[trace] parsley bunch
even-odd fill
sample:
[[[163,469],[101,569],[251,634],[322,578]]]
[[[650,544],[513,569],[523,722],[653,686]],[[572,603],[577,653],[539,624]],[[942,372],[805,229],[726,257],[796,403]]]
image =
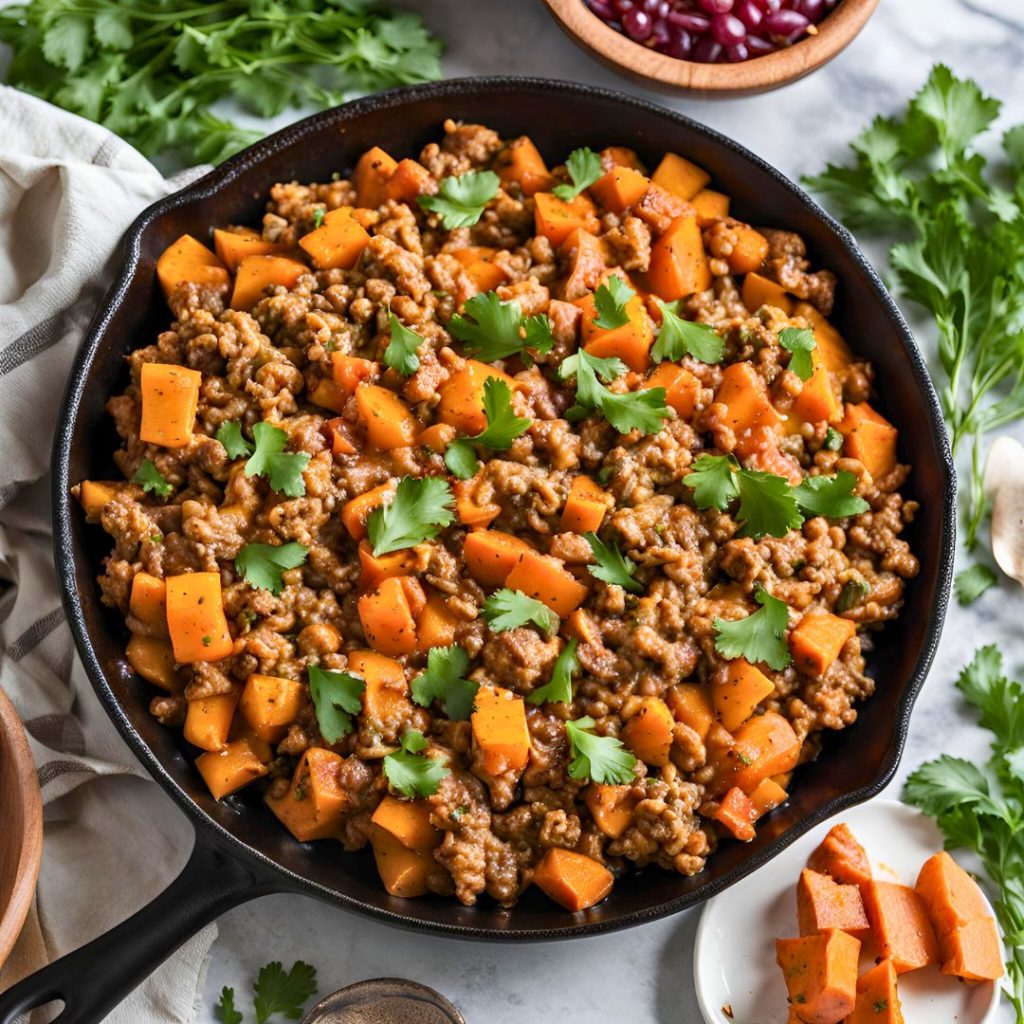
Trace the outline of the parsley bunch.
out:
[[[902,294],[933,313],[939,332],[939,361],[946,380],[940,387],[942,407],[950,427],[954,453],[965,443],[972,447],[965,510],[965,540],[972,549],[985,513],[981,443],[984,433],[1024,417],[1024,124],[1010,129],[1003,137],[1007,189],[986,177],[986,159],[973,147],[999,114],[1001,102],[983,94],[974,81],[957,79],[946,66],[938,64],[900,119],[879,117],[853,142],[853,166],[829,165],[821,175],[807,179],[807,184],[826,196],[846,223],[886,238],[900,237],[890,250],[890,262]]]
[[[269,119],[291,106],[334,107],[356,94],[440,77],[440,43],[428,34],[417,14],[392,12],[373,0],[220,0],[200,4],[171,0],[32,0],[0,10],[0,40],[11,46],[14,52],[6,82],[105,126],[149,155],[173,152],[186,162],[216,162],[256,140],[264,133],[242,129],[212,111],[218,100],[234,99],[251,113]]]
[[[992,733],[991,752],[987,765],[944,755],[919,767],[907,780],[903,799],[935,818],[949,848],[968,848],[979,855],[987,876],[1000,892],[995,907],[1009,955],[1005,992],[1016,1013],[1017,1024],[1024,1024],[1024,878],[1020,872],[1024,857],[1024,685],[1007,679],[1002,673],[1002,656],[994,645],[980,648],[961,674],[957,684],[967,702],[980,711],[980,725]]]

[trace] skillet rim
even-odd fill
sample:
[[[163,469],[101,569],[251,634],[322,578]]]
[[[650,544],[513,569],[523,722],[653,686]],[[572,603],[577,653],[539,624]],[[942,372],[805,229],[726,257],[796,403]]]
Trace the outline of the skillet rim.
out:
[[[310,895],[394,926],[441,936],[509,942],[544,941],[604,934],[660,919],[699,905],[760,868],[807,831],[836,814],[878,794],[892,781],[905,747],[911,713],[926,680],[938,646],[952,584],[956,529],[956,473],[938,399],[923,357],[902,314],[849,231],[780,171],[735,141],[679,112],[619,91],[581,83],[536,77],[473,76],[387,90],[307,117],[267,137],[218,166],[187,187],[152,204],[141,213],[124,234],[120,270],[102,300],[74,360],[60,408],[51,461],[55,564],[65,613],[91,685],[120,734],[151,775],[186,813],[196,830],[196,843],[210,842],[240,860],[269,873],[281,890]],[[832,799],[730,871],[682,896],[601,920],[553,927],[505,928],[427,921],[365,902],[296,873],[241,840],[209,816],[180,785],[135,729],[113,692],[94,649],[86,624],[74,574],[73,517],[69,457],[72,429],[98,348],[115,310],[120,306],[140,267],[142,235],[157,217],[230,188],[237,176],[271,155],[301,142],[308,135],[363,114],[400,108],[409,102],[482,92],[501,94],[513,91],[594,99],[641,111],[680,125],[764,173],[796,199],[836,237],[885,314],[906,354],[938,448],[937,468],[943,479],[941,531],[934,598],[922,645],[903,690],[894,720],[892,741],[873,783]]]

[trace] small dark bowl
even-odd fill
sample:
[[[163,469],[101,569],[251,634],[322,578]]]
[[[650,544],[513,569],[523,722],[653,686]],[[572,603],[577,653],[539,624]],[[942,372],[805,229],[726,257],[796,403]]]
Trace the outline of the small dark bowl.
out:
[[[4,1009],[57,990],[74,1003],[76,987],[91,990],[77,1002],[93,1013],[203,921],[232,904],[258,893],[285,890],[308,893],[398,925],[444,934],[507,940],[553,939],[595,934],[649,921],[697,904],[760,867],[806,830],[841,810],[876,794],[892,777],[902,751],[912,707],[934,655],[949,591],[954,539],[954,476],[940,411],[923,362],[903,319],[850,235],[786,178],[738,145],[687,118],[625,95],[563,82],[484,77],[387,92],[311,117],[257,144],[183,191],[156,204],[140,217],[126,235],[123,266],[93,324],[72,371],[54,451],[54,506],[57,559],[66,608],[82,658],[102,704],[138,757],[196,824],[197,851],[182,877],[141,916],[106,937],[107,948],[126,960],[102,973],[103,995],[86,981],[98,960],[90,946],[12,999],[0,996],[0,1024]],[[104,404],[125,382],[124,355],[165,327],[170,317],[155,281],[155,262],[162,249],[185,231],[206,239],[213,225],[259,222],[268,188],[275,182],[324,180],[351,167],[359,153],[376,143],[397,156],[415,155],[448,117],[486,123],[508,137],[528,132],[553,164],[577,146],[627,145],[651,164],[666,150],[679,151],[709,170],[741,218],[798,231],[805,238],[816,265],[834,269],[841,283],[836,322],[854,348],[876,364],[879,406],[901,430],[902,459],[915,465],[907,490],[922,506],[907,536],[921,562],[920,575],[909,584],[903,616],[879,635],[869,663],[880,684],[853,727],[827,738],[819,761],[799,771],[789,802],[767,819],[752,844],[724,843],[702,874],[688,878],[651,869],[621,880],[609,898],[592,910],[571,916],[531,889],[512,911],[485,902],[472,909],[442,899],[399,900],[382,890],[369,855],[343,855],[334,843],[299,844],[275,821],[252,788],[222,802],[213,801],[191,763],[192,755],[178,732],[162,728],[147,712],[149,689],[124,663],[125,626],[118,615],[101,605],[95,579],[110,543],[102,531],[87,525],[67,489],[79,480],[114,474],[109,454],[117,444]]]

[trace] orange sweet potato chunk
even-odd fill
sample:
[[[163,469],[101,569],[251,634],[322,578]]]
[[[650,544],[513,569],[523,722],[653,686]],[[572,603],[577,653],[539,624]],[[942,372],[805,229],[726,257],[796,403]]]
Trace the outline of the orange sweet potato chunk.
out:
[[[526,767],[531,749],[523,699],[510,691],[499,687],[483,686],[477,692],[471,717],[471,727],[474,746],[482,756],[482,765],[486,773],[493,778],[508,772],[520,772]]]
[[[628,720],[622,730],[621,738],[626,747],[638,758],[647,764],[660,767],[668,764],[675,722],[671,712],[663,700],[657,697],[642,697],[640,703],[640,707]]]
[[[531,546],[519,537],[498,530],[476,530],[467,534],[463,548],[463,556],[470,576],[478,582],[486,586],[502,586],[524,552],[532,550]]]
[[[881,956],[892,960],[898,974],[938,963],[938,949],[933,929],[923,902],[913,888],[889,882],[870,881],[861,888],[866,913]]]
[[[432,857],[407,847],[386,830],[374,826],[370,831],[370,840],[379,874],[386,890],[390,895],[402,898],[414,898],[428,893],[428,878],[434,864]]]
[[[587,596],[587,587],[576,580],[559,559],[537,553],[531,550],[523,553],[516,565],[505,580],[506,586],[514,590],[518,590],[540,601],[562,618],[567,616],[579,606]]]
[[[664,301],[672,301],[710,288],[712,277],[696,215],[689,214],[675,218],[652,246],[650,266],[647,277],[650,290]]]
[[[543,158],[532,141],[526,136],[521,136],[510,143],[498,156],[495,167],[502,184],[518,183],[524,195],[531,196],[540,191],[549,189],[552,183],[552,177]]]
[[[692,200],[712,179],[707,172],[690,161],[674,153],[666,153],[653,174],[651,179],[657,184],[685,200]]]
[[[580,533],[597,532],[609,508],[615,501],[591,479],[582,473],[573,478],[561,518],[561,527],[562,531]]]
[[[430,823],[431,806],[426,800],[403,800],[387,794],[373,813],[370,823],[392,834],[403,846],[421,853],[427,854],[440,843],[441,831]]]
[[[789,641],[795,667],[805,674],[819,677],[824,675],[837,658],[845,645],[856,633],[856,624],[851,620],[840,617],[828,612],[812,611],[806,614],[791,632]]]
[[[248,738],[241,738],[226,744],[221,750],[206,752],[198,757],[195,763],[196,767],[214,798],[218,800],[236,791],[268,773],[269,765],[262,760],[256,745]]]
[[[375,589],[361,596],[357,605],[361,626],[368,642],[375,651],[387,656],[399,656],[412,653],[417,645],[415,617],[403,581],[411,577],[395,576],[383,579]]]
[[[990,916],[988,907],[980,888],[967,872],[945,851],[940,851],[927,860],[920,870],[915,887],[918,895],[922,898],[941,944],[941,936],[976,919]]]
[[[734,733],[752,714],[762,700],[774,692],[775,684],[758,669],[743,658],[728,662],[726,680],[713,686],[712,691],[714,709],[723,727]]]
[[[891,961],[886,959],[882,961],[858,979],[856,1002],[853,1012],[847,1019],[846,1024],[905,1024],[897,988],[897,974]]]
[[[674,363],[663,362],[648,377],[642,385],[643,390],[662,386],[665,390],[665,401],[682,419],[689,419],[693,416],[700,398],[701,386],[700,382],[689,370]]]
[[[611,890],[614,880],[610,871],[597,861],[582,854],[552,846],[535,868],[533,882],[552,899],[568,910],[574,912],[589,908],[604,899]]]
[[[352,208],[343,207],[328,212],[323,219],[322,225],[298,239],[299,244],[308,254],[318,269],[349,269],[355,265],[363,250],[370,241],[370,236],[352,215]]]
[[[897,466],[897,429],[866,403],[846,406],[845,415],[837,428],[844,436],[844,450],[845,454],[860,461],[875,479],[883,477],[892,471]]]
[[[590,187],[591,194],[603,208],[619,214],[627,208],[635,205],[645,194],[650,184],[649,179],[637,170],[622,166],[615,166],[608,171]]]
[[[944,961],[940,969],[943,974],[956,976],[972,982],[999,979],[1004,973],[1001,944],[995,922],[990,915],[962,925],[943,938]]]
[[[817,935],[776,941],[777,961],[783,972],[790,1002],[799,1020],[807,1024],[838,1024],[850,1014],[855,1006],[860,940],[842,931],[832,930]]]
[[[549,192],[539,192],[534,195],[535,207],[535,233],[546,237],[555,248],[563,244],[575,229],[579,229],[595,234],[599,231],[600,225],[593,202],[584,194],[580,194],[568,203]]]
[[[574,302],[582,309],[581,330],[585,351],[598,358],[618,357],[631,369],[639,373],[645,372],[649,365],[649,352],[654,342],[654,329],[641,295],[635,294],[625,303],[625,312],[628,318],[628,322],[617,328],[602,328],[595,325],[596,312],[595,295],[588,294]]]
[[[710,189],[704,188],[690,200],[698,218],[698,222],[702,228],[711,224],[718,220],[728,217],[730,205],[730,198],[723,193]]]
[[[300,757],[288,790],[280,797],[273,797],[269,789],[264,799],[271,810],[299,842],[304,842],[319,839],[340,837],[342,815],[351,800],[348,792],[341,784],[339,773],[345,761],[340,755],[324,748],[310,747]]]
[[[440,401],[437,408],[438,418],[443,422],[449,424],[470,435],[480,434],[488,426],[483,408],[484,386],[489,377],[503,380],[511,389],[514,385],[513,379],[501,371],[477,360],[466,360],[463,368],[452,375],[439,388]]]
[[[713,818],[721,824],[738,840],[748,842],[755,838],[756,830],[753,823],[756,817],[755,808],[747,795],[738,787],[733,786],[722,798]]]
[[[793,299],[780,284],[755,272],[750,272],[745,276],[741,291],[741,296],[744,304],[750,312],[754,313],[764,305],[768,305],[776,307],[789,315],[793,309]]]
[[[584,791],[583,799],[600,831],[613,840],[620,838],[632,823],[634,810],[639,799],[633,795],[632,786],[591,783]]]
[[[676,720],[684,724],[695,731],[702,741],[706,738],[715,716],[713,706],[706,686],[702,684],[682,683],[671,687],[666,691],[665,698]]]
[[[872,876],[870,865],[863,847],[858,843],[845,823],[840,823],[832,828],[822,842],[810,856],[807,866],[812,870],[830,875],[837,883],[861,886],[870,881]]]
[[[841,885],[828,876],[805,868],[801,873],[797,888],[797,904],[799,929],[802,936],[817,934],[830,929],[839,929],[863,939],[870,931],[859,887],[852,885]]]
[[[387,184],[399,164],[391,156],[379,147],[374,146],[361,156],[354,171],[353,180],[357,193],[358,206],[366,208],[375,209],[385,201]]]

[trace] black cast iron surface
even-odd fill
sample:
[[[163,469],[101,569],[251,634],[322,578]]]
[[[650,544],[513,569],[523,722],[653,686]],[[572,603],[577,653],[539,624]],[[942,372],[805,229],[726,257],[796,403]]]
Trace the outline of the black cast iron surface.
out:
[[[234,903],[274,890],[307,893],[398,926],[479,939],[546,940],[590,935],[643,923],[695,905],[751,873],[815,824],[879,792],[893,776],[903,749],[912,708],[933,659],[949,595],[955,539],[955,476],[939,408],[923,361],[902,317],[850,234],[781,174],[731,140],[681,115],[626,95],[586,86],[538,79],[476,78],[388,91],[306,119],[256,144],[192,185],[145,210],[125,235],[122,268],[89,330],[71,373],[53,449],[54,537],[64,604],[86,672],[107,712],[145,767],[192,819],[198,840],[193,858],[171,890],[120,928],[41,973],[0,998],[0,1024],[8,1024],[18,1010],[59,994],[67,1001],[61,1024],[97,1020],[192,932]],[[879,686],[853,727],[827,738],[819,761],[799,771],[789,802],[766,819],[752,844],[724,843],[701,875],[689,878],[651,870],[620,880],[608,900],[588,911],[571,916],[531,889],[512,911],[486,903],[471,909],[443,899],[399,900],[383,891],[369,854],[345,855],[335,843],[298,844],[264,807],[254,786],[218,803],[191,766],[196,752],[148,714],[149,689],[124,662],[125,627],[119,615],[101,605],[95,579],[110,543],[100,529],[87,525],[68,488],[83,479],[117,476],[110,454],[119,443],[103,406],[126,381],[123,356],[167,326],[170,318],[155,279],[155,262],[161,251],[184,232],[208,239],[212,226],[260,222],[267,191],[275,182],[327,180],[332,172],[349,170],[361,152],[375,143],[398,157],[415,156],[425,143],[439,137],[445,117],[485,123],[506,137],[529,133],[551,165],[579,146],[627,145],[652,165],[665,150],[679,151],[708,170],[740,218],[801,233],[816,264],[836,271],[841,285],[834,321],[856,350],[875,363],[880,408],[900,429],[901,458],[915,467],[906,489],[922,506],[907,536],[921,562],[921,574],[909,584],[902,617],[879,634],[868,664]]]

